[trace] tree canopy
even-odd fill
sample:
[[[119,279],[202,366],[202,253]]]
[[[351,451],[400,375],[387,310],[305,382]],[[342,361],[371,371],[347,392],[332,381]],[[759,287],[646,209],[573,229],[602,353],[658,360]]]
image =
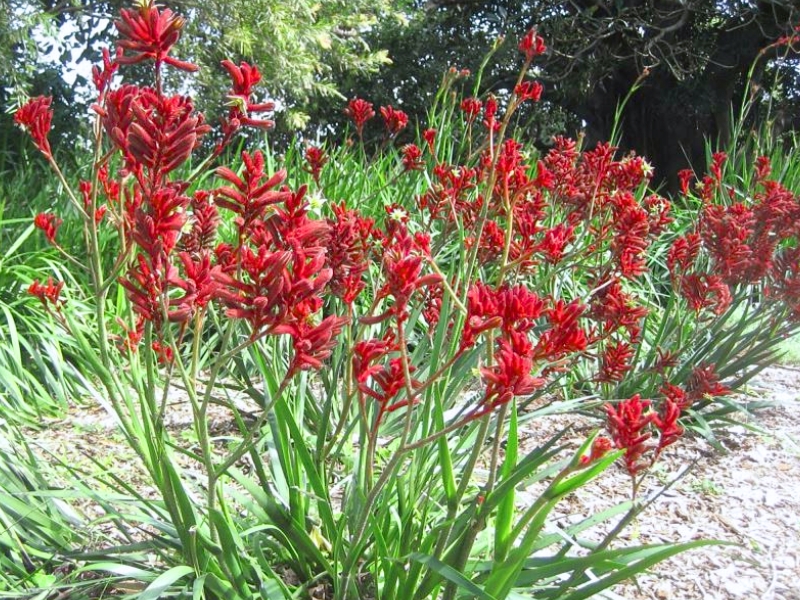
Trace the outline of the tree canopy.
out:
[[[385,51],[373,48],[364,35],[379,23],[400,25],[402,17],[395,0],[295,0],[291,2],[276,0],[176,0],[166,3],[170,9],[187,18],[180,45],[181,56],[203,67],[192,83],[209,107],[219,107],[229,84],[219,62],[225,58],[258,64],[263,76],[263,94],[281,102],[285,110],[280,116],[287,127],[297,129],[308,121],[302,109],[313,98],[338,97],[337,82],[346,73],[372,74],[388,61]],[[25,94],[69,95],[71,90],[89,86],[86,72],[73,83],[64,81],[63,74],[80,60],[99,62],[101,48],[112,44],[117,34],[112,22],[121,9],[131,5],[129,0],[104,0],[88,3],[59,0],[7,0],[6,10],[0,13],[0,76],[6,84],[0,91],[0,99],[10,109]]]
[[[444,71],[451,66],[477,71],[484,56],[504,35],[509,41],[496,52],[481,80],[479,93],[511,90],[520,63],[515,43],[529,27],[537,27],[550,48],[540,64],[539,79],[545,83],[544,105],[538,108],[547,112],[530,134],[548,139],[553,120],[585,131],[588,143],[610,137],[619,103],[637,86],[623,114],[622,145],[650,156],[662,173],[673,173],[689,164],[700,165],[704,152],[704,137],[728,141],[731,110],[737,110],[750,85],[762,92],[761,100],[796,103],[800,90],[796,49],[771,45],[800,21],[800,12],[794,0],[549,0],[417,0],[407,28],[385,27],[372,31],[371,43],[388,49],[392,64],[370,79],[347,75],[340,85],[347,95],[362,95],[377,103],[401,102],[403,109],[415,116],[423,115]],[[779,70],[782,83],[780,90],[772,85]],[[321,120],[337,118],[323,108]],[[771,59],[788,52],[788,60],[777,62]],[[748,71],[760,57],[749,80]]]
[[[531,135],[543,142],[565,126],[584,131],[588,142],[609,138],[619,104],[636,88],[623,113],[621,145],[649,156],[662,173],[673,173],[687,165],[701,166],[705,137],[726,142],[730,134],[731,116],[745,98],[768,102],[781,126],[796,126],[800,81],[797,50],[773,44],[800,21],[796,0],[409,0],[295,0],[175,0],[167,5],[187,18],[180,54],[204,67],[193,83],[212,108],[224,102],[225,85],[219,63],[225,57],[257,63],[264,75],[264,89],[286,109],[278,119],[286,132],[308,124],[319,129],[343,124],[342,99],[361,96],[381,105],[398,105],[412,117],[422,120],[444,72],[452,66],[478,72],[485,57],[503,36],[514,42],[533,26],[546,38],[549,49],[536,76],[545,84],[544,100],[532,114]],[[61,0],[8,0],[8,12],[0,14],[0,75],[6,83],[2,99],[7,106],[18,89],[70,98],[74,87],[64,83],[57,64],[43,68],[42,55],[55,50],[64,66],[78,57],[98,61],[100,47],[116,37],[111,18],[128,1],[104,0],[87,5]],[[516,44],[506,42],[493,55],[474,93],[503,93],[512,87],[519,63]],[[66,32],[69,42],[59,46],[55,40]],[[774,61],[782,52],[786,60]]]

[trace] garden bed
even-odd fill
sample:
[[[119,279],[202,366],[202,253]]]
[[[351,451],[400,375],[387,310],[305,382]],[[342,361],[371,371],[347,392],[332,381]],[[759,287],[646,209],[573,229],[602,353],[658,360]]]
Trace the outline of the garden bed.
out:
[[[775,405],[758,413],[755,417],[717,431],[717,439],[728,451],[720,454],[703,437],[686,435],[679,444],[669,448],[653,474],[643,484],[641,495],[645,498],[694,462],[692,469],[656,501],[620,538],[619,543],[658,543],[710,539],[724,540],[736,545],[706,547],[682,554],[655,567],[651,572],[604,594],[604,598],[634,600],[677,598],[688,600],[726,600],[760,598],[766,600],[800,600],[800,418],[800,367],[778,367],[765,370],[748,391],[773,401]],[[114,420],[97,407],[74,407],[65,418],[39,431],[28,431],[30,441],[43,460],[52,461],[55,455],[72,466],[92,471],[99,463],[147,495],[136,456],[115,431]],[[613,467],[609,471],[557,506],[549,528],[563,527],[626,499],[631,482],[622,468]],[[578,445],[595,422],[572,415],[556,415],[531,420],[519,434],[523,450],[535,447],[569,424],[574,424],[574,445]],[[177,401],[170,409],[167,424],[174,432],[187,428],[191,419],[188,403]],[[234,430],[224,410],[217,408],[210,415],[212,432],[221,436]],[[81,508],[95,518],[97,508],[85,503]],[[588,531],[587,538],[600,537],[602,530]],[[191,475],[192,460],[184,459],[183,465]],[[193,440],[184,439],[189,449]]]

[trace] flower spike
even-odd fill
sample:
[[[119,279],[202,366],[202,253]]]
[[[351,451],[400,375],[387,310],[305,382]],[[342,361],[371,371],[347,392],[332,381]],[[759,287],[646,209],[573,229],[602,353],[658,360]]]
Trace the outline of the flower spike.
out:
[[[148,0],[140,3],[137,10],[122,9],[120,20],[115,21],[115,25],[121,37],[117,44],[123,50],[123,54],[117,57],[117,64],[135,64],[150,59],[155,60],[157,70],[163,62],[181,70],[192,72],[198,70],[197,65],[170,57],[169,53],[172,47],[178,40],[185,21],[167,8],[161,13],[152,1]],[[124,55],[126,50],[133,54]]]

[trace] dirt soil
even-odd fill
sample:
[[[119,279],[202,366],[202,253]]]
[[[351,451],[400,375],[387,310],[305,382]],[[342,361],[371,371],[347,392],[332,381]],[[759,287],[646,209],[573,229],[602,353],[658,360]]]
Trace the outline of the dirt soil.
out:
[[[716,539],[731,542],[735,545],[704,547],[683,553],[653,568],[649,573],[596,597],[608,600],[800,600],[800,367],[773,367],[763,372],[747,392],[772,401],[774,405],[717,432],[717,438],[727,451],[719,452],[701,437],[687,436],[664,453],[657,469],[642,483],[641,498],[653,493],[694,462],[694,466],[625,531],[620,542],[624,545]],[[56,455],[73,465],[88,464],[87,454],[136,485],[143,486],[135,456],[114,429],[114,421],[98,408],[76,407],[65,419],[41,431],[29,432],[29,440],[45,460]],[[629,498],[631,480],[623,470],[614,465],[608,472],[557,506],[549,528],[563,527]],[[520,434],[522,450],[540,444],[569,423],[575,424],[575,416],[557,415],[537,419]],[[183,418],[189,423],[191,418],[185,406],[169,413],[179,429]],[[219,432],[229,426],[223,413],[213,414],[211,426]],[[574,445],[578,444],[593,423],[577,423]],[[587,537],[603,535],[601,530],[588,533]]]

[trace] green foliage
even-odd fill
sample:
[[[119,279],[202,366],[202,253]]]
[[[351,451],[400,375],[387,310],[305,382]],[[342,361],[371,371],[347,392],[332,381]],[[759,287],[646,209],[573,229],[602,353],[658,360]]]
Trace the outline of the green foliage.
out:
[[[45,540],[77,563],[68,580],[50,583],[67,590],[88,578],[151,598],[177,594],[197,598],[295,598],[321,588],[336,599],[510,598],[518,591],[542,600],[588,598],[664,559],[708,542],[622,548],[612,543],[672,482],[647,499],[635,497],[642,475],[672,441],[682,410],[699,422],[733,409],[713,400],[723,392],[693,381],[697,367],[709,365],[735,389],[773,358],[773,335],[792,328],[797,312],[795,294],[765,301],[762,280],[730,283],[731,306],[692,296],[664,263],[676,237],[707,217],[708,206],[725,206],[731,195],[721,174],[707,184],[702,203],[688,192],[673,230],[659,240],[666,213],[663,199],[648,195],[649,163],[604,144],[585,150],[565,141],[542,162],[531,143],[519,142],[526,118],[516,119],[525,92],[515,92],[496,115],[486,108],[475,122],[459,111],[462,72],[448,72],[428,113],[437,136],[419,139],[417,161],[391,134],[378,143],[329,148],[321,174],[306,164],[306,148],[294,145],[285,156],[247,154],[229,167],[205,171],[218,154],[192,166],[187,159],[205,130],[190,108],[177,111],[158,72],[154,90],[133,97],[132,124],[109,112],[96,118],[97,148],[78,193],[42,143],[41,113],[25,113],[34,142],[55,170],[65,227],[39,257],[59,256],[82,274],[68,277],[69,301],[43,297],[47,326],[59,326],[83,372],[92,374],[85,390],[114,416],[125,442],[140,460],[147,493],[115,473],[99,458],[95,477],[65,464],[79,495],[95,501],[121,533],[132,525],[146,530],[146,540],[103,545],[86,553],[67,549],[72,540]],[[610,428],[619,449],[595,432],[577,439],[567,428],[533,448],[522,448],[517,433],[551,412],[597,413],[598,406],[644,392],[654,401],[651,413]],[[557,531],[549,527],[555,507],[624,458],[633,479],[632,499]],[[179,389],[192,416],[188,433],[168,426]],[[707,242],[693,259],[692,269],[723,269]],[[667,381],[684,386],[689,401],[676,407],[659,387]],[[756,196],[765,177],[731,181],[734,192]],[[17,508],[17,473],[0,481]],[[788,227],[776,250],[794,251],[796,232]],[[631,356],[610,365],[614,346],[631,348]],[[213,411],[224,411],[229,429],[213,429]],[[595,526],[607,527],[600,543],[582,537]],[[7,530],[15,533],[29,524],[12,513]],[[647,425],[656,433],[648,447],[636,440]],[[13,255],[32,232],[27,227],[6,254]],[[242,118],[253,100],[248,92],[236,105]],[[142,3],[138,15],[148,19],[155,7]],[[518,78],[524,82],[533,56],[529,55]],[[536,496],[518,507],[523,488]],[[142,560],[148,551],[158,556],[154,567]],[[54,516],[42,529],[61,531]],[[789,210],[800,210],[797,196],[790,194]],[[228,211],[217,229],[216,208]],[[17,572],[8,587],[24,588]],[[105,147],[103,129],[116,132]],[[242,47],[258,42],[242,33]],[[25,548],[5,541],[15,555]],[[281,165],[292,174],[272,176]],[[6,346],[18,353],[11,333]],[[769,276],[792,275],[777,268]]]
[[[24,423],[35,426],[43,417],[57,414],[65,408],[70,398],[78,398],[85,393],[85,380],[80,368],[80,359],[76,357],[72,338],[60,329],[56,319],[49,316],[43,318],[37,301],[27,293],[27,287],[34,279],[45,280],[48,276],[76,283],[49,254],[21,250],[29,241],[33,228],[28,219],[13,220],[0,218],[0,229],[5,233],[16,227],[21,232],[11,238],[4,236],[0,242],[0,349],[0,419],[13,423]],[[81,301],[76,299],[73,308],[78,315],[81,311]],[[23,231],[20,227],[23,223],[27,226]]]
[[[7,598],[17,597],[38,590],[48,590],[54,588],[59,578],[53,573],[67,554],[86,540],[80,531],[84,521],[56,492],[51,490],[44,470],[37,462],[36,458],[24,444],[20,435],[5,423],[0,422],[0,593]]]

